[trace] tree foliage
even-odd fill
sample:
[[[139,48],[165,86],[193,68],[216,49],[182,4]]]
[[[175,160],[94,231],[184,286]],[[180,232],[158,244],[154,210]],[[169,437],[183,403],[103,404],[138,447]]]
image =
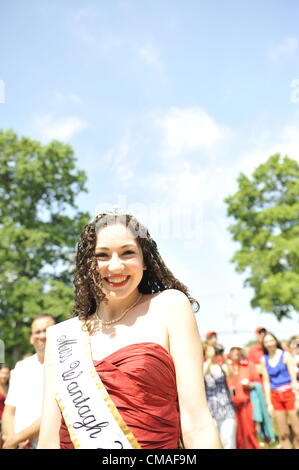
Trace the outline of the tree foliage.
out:
[[[282,159],[280,153],[272,156],[255,170],[251,179],[241,173],[238,178],[238,191],[233,195],[226,198],[227,213],[235,219],[235,223],[229,226],[233,239],[239,243],[240,247],[236,252],[231,261],[236,264],[236,270],[247,274],[245,285],[253,288],[254,296],[251,302],[253,307],[258,307],[263,311],[273,313],[280,320],[291,315],[295,311],[299,312],[299,163],[286,156]]]
[[[85,186],[86,177],[83,171],[76,169],[72,147],[56,141],[43,146],[38,142],[25,137],[19,138],[12,130],[0,131],[0,283],[2,294],[0,298],[0,336],[5,343],[6,360],[14,361],[30,350],[29,340],[31,320],[40,313],[50,313],[59,321],[66,319],[71,309],[73,292],[72,279],[76,244],[79,234],[90,216],[79,211],[75,203],[76,196],[82,191],[86,191]]]

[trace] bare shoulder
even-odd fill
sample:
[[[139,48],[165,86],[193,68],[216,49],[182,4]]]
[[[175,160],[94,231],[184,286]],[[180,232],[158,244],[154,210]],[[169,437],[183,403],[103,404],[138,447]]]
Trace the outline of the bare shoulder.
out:
[[[162,308],[166,316],[171,315],[172,318],[178,315],[183,315],[187,312],[193,312],[191,304],[187,296],[182,291],[175,289],[167,289],[161,292],[160,292],[156,299],[156,303],[161,310]]]
[[[187,296],[181,291],[177,289],[166,289],[158,294],[157,299],[157,300],[165,305],[170,304],[168,305],[173,305],[177,303],[178,301],[182,306],[185,302],[185,305],[191,305],[189,300]]]
[[[176,370],[178,383],[185,389],[186,377],[186,370],[192,369],[191,363],[196,371],[202,367],[202,355],[200,335],[196,316],[189,299],[183,292],[173,289],[169,289],[161,294],[159,309],[162,311],[168,334],[169,350],[174,362]],[[186,369],[186,357],[189,365]],[[190,372],[190,378],[194,374]]]
[[[167,289],[159,294],[159,296],[155,299],[157,303],[156,302],[157,309],[164,320],[167,326],[169,332],[175,328],[181,328],[186,326],[186,324],[195,323],[195,315],[190,302],[187,296],[183,292],[176,289]]]
[[[284,352],[284,361],[290,361],[292,358],[291,354],[287,351],[285,349]]]

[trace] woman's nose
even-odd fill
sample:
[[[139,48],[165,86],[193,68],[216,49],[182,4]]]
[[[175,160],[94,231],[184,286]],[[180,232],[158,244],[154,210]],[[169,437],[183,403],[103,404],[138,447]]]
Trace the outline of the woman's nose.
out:
[[[109,270],[114,272],[117,271],[121,271],[123,269],[123,265],[121,260],[120,259],[117,255],[113,256],[112,255],[109,265]]]

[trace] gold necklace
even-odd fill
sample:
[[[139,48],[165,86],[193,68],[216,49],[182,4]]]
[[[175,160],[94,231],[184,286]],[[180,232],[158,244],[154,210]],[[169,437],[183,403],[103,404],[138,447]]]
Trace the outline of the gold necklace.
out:
[[[126,314],[126,313],[134,307],[138,303],[142,296],[142,294],[140,294],[140,295],[136,301],[117,318],[109,321],[105,321],[101,319],[98,315],[98,312],[96,312],[97,319],[101,322],[102,325],[108,325],[116,323],[122,319]]]

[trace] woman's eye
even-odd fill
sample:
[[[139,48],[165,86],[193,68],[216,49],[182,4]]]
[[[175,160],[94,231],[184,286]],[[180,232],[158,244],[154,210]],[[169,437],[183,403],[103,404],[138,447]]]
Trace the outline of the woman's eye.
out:
[[[106,254],[108,253],[98,253],[95,255],[97,258],[101,258],[109,256]],[[134,254],[134,252],[130,250],[127,251],[123,253],[123,255],[127,255]]]

